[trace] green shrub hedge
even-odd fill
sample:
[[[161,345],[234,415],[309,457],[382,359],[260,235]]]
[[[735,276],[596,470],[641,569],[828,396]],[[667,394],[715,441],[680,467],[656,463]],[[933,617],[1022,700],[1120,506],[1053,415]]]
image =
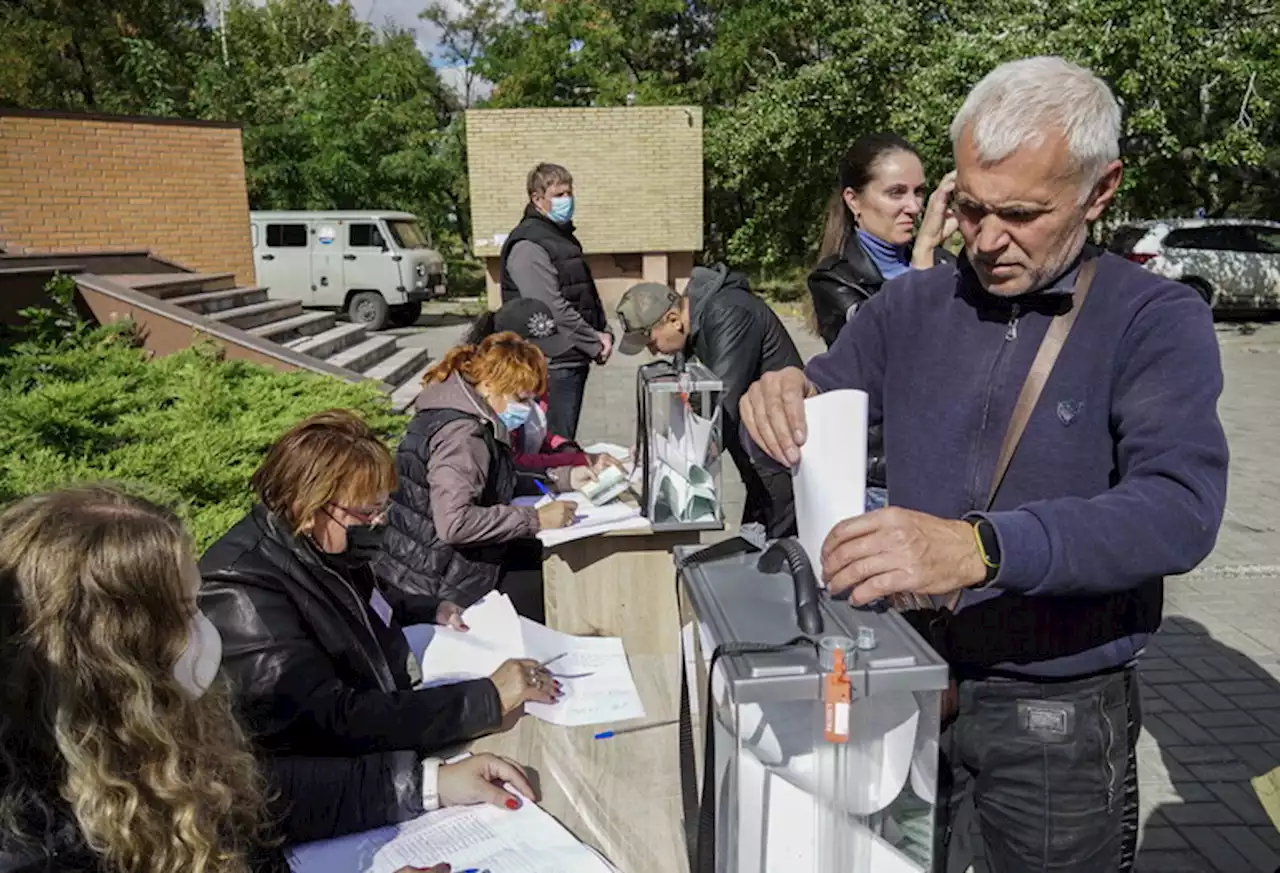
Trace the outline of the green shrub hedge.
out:
[[[399,439],[407,419],[391,412],[388,399],[371,384],[349,384],[317,374],[278,372],[259,365],[223,359],[212,342],[155,360],[140,346],[129,324],[98,327],[85,323],[74,313],[72,282],[63,276],[50,284],[54,307],[24,312],[30,324],[0,348],[0,503],[61,485],[107,479],[174,507],[185,517],[202,551],[253,505],[248,481],[270,444],[285,430],[311,413],[338,407],[354,409],[391,443]]]

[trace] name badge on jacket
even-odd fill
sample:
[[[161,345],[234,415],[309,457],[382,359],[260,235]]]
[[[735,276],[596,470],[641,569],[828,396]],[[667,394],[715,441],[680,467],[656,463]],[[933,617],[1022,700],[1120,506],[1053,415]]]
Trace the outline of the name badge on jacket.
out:
[[[390,627],[393,614],[392,608],[381,592],[375,586],[370,601],[370,605],[375,613],[386,627]]]

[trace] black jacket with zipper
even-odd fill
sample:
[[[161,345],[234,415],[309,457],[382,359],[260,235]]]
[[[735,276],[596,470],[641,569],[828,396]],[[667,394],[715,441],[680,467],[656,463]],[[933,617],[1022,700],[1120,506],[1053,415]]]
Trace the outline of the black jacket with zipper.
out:
[[[843,327],[861,305],[878,293],[886,281],[871,257],[860,244],[856,234],[850,234],[841,253],[831,255],[821,260],[809,274],[807,284],[812,301],[819,334],[828,348],[832,346]],[[884,451],[881,425],[868,428],[867,465],[867,485],[886,487]],[[940,246],[934,252],[934,264],[954,263],[956,258]]]
[[[388,590],[383,593],[394,613],[385,624],[369,605],[376,582],[368,569],[341,573],[307,538],[296,536],[284,521],[259,505],[207,551],[199,563],[203,581],[198,603],[223,636],[223,671],[232,683],[238,712],[257,745],[269,775],[282,795],[285,838],[292,842],[361,831],[421,815],[421,761],[424,756],[498,728],[501,718],[499,696],[488,678],[414,691],[416,665],[400,625],[433,622],[436,601]]]

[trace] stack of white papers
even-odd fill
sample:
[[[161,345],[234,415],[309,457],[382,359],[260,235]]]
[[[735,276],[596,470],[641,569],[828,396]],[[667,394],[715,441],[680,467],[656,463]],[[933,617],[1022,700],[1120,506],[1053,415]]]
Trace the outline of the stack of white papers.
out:
[[[420,661],[426,687],[490,676],[505,660],[527,658],[544,662],[560,682],[565,694],[556,704],[528,704],[525,711],[548,723],[569,726],[592,725],[645,717],[644,709],[620,638],[577,637],[559,632],[518,616],[506,595],[493,592],[464,612],[463,619],[471,630],[463,632],[443,627],[434,628]]]
[[[644,529],[649,525],[648,520],[642,517],[638,507],[616,502],[598,507],[580,491],[557,495],[554,499],[573,503],[578,507],[572,524],[564,528],[540,531],[537,538],[548,547],[571,541],[614,531]],[[518,498],[512,503],[540,506],[548,498],[532,499]]]
[[[518,811],[500,809],[487,805],[439,810],[400,825],[295,847],[288,853],[292,873],[394,873],[404,867],[425,867],[448,862],[455,871],[478,869],[501,873],[609,873],[614,869],[533,802],[525,802]]]

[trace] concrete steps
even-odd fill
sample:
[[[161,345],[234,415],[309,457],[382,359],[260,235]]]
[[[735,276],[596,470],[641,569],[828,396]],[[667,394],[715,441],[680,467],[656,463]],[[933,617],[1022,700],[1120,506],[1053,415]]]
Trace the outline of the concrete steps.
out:
[[[398,411],[409,408],[419,392],[421,379],[431,360],[431,353],[423,347],[400,347],[396,337],[387,333],[371,334],[364,325],[342,321],[333,312],[304,310],[299,300],[271,299],[267,288],[255,285],[238,286],[233,273],[168,272],[112,275],[114,281],[187,310],[195,316],[243,330],[261,339],[279,344],[299,353],[391,387],[391,404]]]
[[[286,343],[293,350],[321,359],[326,359],[366,339],[368,335],[365,326],[353,323],[340,323],[320,333]]]
[[[392,385],[399,386],[416,374],[423,370],[431,358],[429,350],[423,347],[407,347],[398,349],[386,358],[372,367],[364,371],[364,376]]]
[[[303,309],[299,300],[267,300],[262,302],[227,309],[213,313],[207,316],[213,320],[242,329],[248,329],[289,317],[303,314]]]
[[[264,302],[268,299],[266,287],[248,286],[221,290],[203,292],[179,297],[167,298],[169,302],[201,314],[211,314],[222,311]]]
[[[377,334],[324,359],[330,364],[364,374],[375,365],[383,361],[396,352],[399,344],[395,338],[382,334]]]
[[[303,314],[258,326],[248,331],[253,335],[282,344],[287,344],[300,339],[317,335],[332,328],[336,322],[337,314],[324,312],[308,311]]]

